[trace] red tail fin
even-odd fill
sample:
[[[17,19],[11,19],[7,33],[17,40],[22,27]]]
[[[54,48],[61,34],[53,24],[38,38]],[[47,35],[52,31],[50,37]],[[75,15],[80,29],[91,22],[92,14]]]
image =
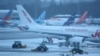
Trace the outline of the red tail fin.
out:
[[[81,17],[77,22],[77,23],[81,23],[85,22],[85,20],[87,17],[88,11],[85,11],[83,15]]]

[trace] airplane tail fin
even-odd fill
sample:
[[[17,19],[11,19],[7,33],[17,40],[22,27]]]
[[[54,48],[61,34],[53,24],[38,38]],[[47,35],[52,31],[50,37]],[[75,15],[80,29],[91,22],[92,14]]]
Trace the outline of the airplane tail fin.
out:
[[[32,18],[24,8],[24,7],[20,5],[16,5],[19,16],[22,24],[25,25],[29,26],[30,25],[38,25]]]
[[[38,24],[43,24],[44,22],[45,17],[46,15],[46,11],[43,11],[41,15],[35,20]]]
[[[72,24],[73,22],[74,24],[76,14],[74,14],[76,13],[72,14],[69,18],[63,25],[63,26]]]
[[[13,9],[11,9],[3,19],[3,20],[7,21],[5,20],[10,20],[11,19],[11,15],[13,11]]]
[[[13,9],[11,9],[3,19],[0,23],[0,26],[5,27],[6,27],[9,22],[7,21],[11,19],[11,15],[13,11]]]
[[[85,22],[86,19],[88,15],[88,11],[85,11],[83,15],[81,17],[76,23],[81,23]]]

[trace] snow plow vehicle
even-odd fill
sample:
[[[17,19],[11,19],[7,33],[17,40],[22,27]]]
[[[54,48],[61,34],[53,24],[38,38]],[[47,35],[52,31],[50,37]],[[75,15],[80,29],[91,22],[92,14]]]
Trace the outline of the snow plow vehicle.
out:
[[[12,48],[26,48],[28,46],[26,45],[21,43],[21,41],[15,41],[13,45],[12,44]]]

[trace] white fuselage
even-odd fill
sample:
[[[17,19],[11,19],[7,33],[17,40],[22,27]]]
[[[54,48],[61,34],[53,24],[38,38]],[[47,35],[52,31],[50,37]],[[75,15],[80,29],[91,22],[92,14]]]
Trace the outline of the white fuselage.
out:
[[[83,36],[92,37],[92,34],[96,34],[94,33],[98,30],[100,30],[99,27],[78,27],[72,26],[74,27],[70,26],[35,26],[34,24],[34,27],[32,26],[31,25],[29,30],[32,31],[40,32],[41,34],[41,32],[55,34],[61,35],[65,35],[68,36],[66,35],[79,36]]]
[[[63,36],[61,36],[54,35],[42,34],[38,32],[22,31],[20,30],[16,27],[5,27],[7,28],[3,27],[0,27],[0,40],[13,39],[24,39],[37,38],[42,38],[40,37],[44,38],[49,37],[55,37],[53,38],[57,37],[61,38]]]
[[[69,18],[59,18],[57,19],[52,19],[44,20],[44,22],[46,25],[59,26],[63,26],[66,21],[67,23]],[[76,23],[77,22],[79,18],[75,18],[74,23]]]

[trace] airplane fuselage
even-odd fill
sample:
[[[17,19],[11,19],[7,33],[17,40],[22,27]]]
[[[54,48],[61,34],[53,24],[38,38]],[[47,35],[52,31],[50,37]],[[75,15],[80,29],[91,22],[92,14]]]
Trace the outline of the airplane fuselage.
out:
[[[93,26],[89,27],[79,27],[73,26],[75,27],[69,26],[55,26],[57,27],[53,26],[35,26],[34,24],[34,27],[32,26],[31,25],[29,30],[43,33],[52,34],[64,35],[68,36],[66,35],[79,36],[93,37],[100,37],[99,34],[100,34],[100,30],[99,27],[91,27]],[[98,30],[98,35],[94,36],[92,35],[95,35],[97,32]]]

